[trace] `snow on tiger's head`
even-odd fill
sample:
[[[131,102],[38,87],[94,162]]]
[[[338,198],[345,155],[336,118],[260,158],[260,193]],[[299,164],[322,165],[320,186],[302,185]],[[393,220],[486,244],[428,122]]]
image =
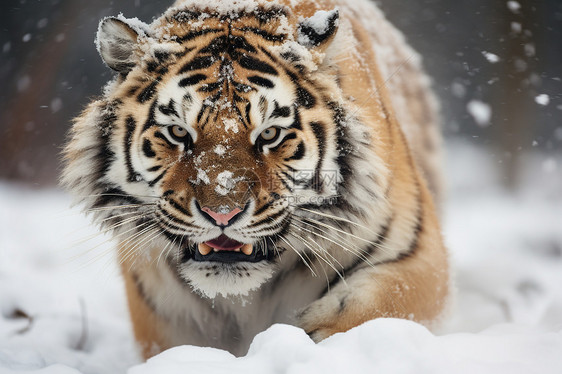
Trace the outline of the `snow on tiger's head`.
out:
[[[195,288],[208,295],[244,293],[258,286],[271,275],[276,257],[285,250],[292,216],[298,207],[341,203],[341,189],[351,172],[349,158],[355,146],[348,124],[352,121],[343,109],[335,72],[326,56],[338,30],[338,10],[313,11],[309,17],[295,17],[286,7],[265,2],[246,1],[209,1],[203,8],[194,1],[179,2],[150,25],[120,16],[101,20],[96,43],[104,62],[119,74],[106,88],[103,99],[93,103],[76,121],[65,153],[67,162],[63,180],[95,214],[96,221],[118,233],[133,233],[122,237],[139,252],[151,242],[181,263],[179,274]]]

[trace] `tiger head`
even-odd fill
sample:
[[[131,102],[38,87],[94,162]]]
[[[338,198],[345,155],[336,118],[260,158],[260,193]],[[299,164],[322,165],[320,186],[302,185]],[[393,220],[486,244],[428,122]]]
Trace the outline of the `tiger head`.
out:
[[[178,275],[196,290],[211,297],[217,294],[243,294],[258,287],[274,273],[279,259],[287,251],[307,251],[291,234],[295,229],[306,230],[306,224],[295,224],[300,212],[345,204],[342,198],[351,173],[350,160],[360,143],[366,143],[366,135],[349,129],[350,117],[344,110],[342,93],[337,84],[337,71],[329,61],[330,48],[338,28],[338,10],[316,12],[309,18],[296,19],[286,7],[261,4],[250,10],[235,2],[228,9],[212,10],[192,7],[172,8],[150,25],[123,17],[107,18],[100,23],[97,39],[98,49],[105,63],[119,74],[107,86],[102,99],[92,104],[74,125],[72,138],[66,150],[67,164],[63,181],[79,194],[99,222],[130,249],[124,256],[133,256],[147,248],[157,248],[163,258],[169,258]]]

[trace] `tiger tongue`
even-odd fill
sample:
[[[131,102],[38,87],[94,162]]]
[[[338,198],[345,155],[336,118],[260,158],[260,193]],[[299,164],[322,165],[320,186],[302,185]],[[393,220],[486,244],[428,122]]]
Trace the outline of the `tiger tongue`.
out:
[[[248,256],[252,254],[253,250],[253,244],[244,244],[234,240],[223,234],[217,238],[198,244],[198,250],[201,255],[205,256],[213,252],[227,251],[234,252],[241,252]]]
[[[219,237],[204,243],[205,244],[212,248],[216,251],[239,251],[244,244],[230,238],[222,233]]]

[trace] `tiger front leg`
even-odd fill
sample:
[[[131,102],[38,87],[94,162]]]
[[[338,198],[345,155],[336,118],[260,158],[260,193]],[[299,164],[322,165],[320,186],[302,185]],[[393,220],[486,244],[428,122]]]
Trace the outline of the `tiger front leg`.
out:
[[[341,280],[322,297],[305,308],[298,316],[299,324],[311,337],[316,343],[336,333],[346,331],[369,320],[381,317],[400,318],[409,319],[428,324],[438,318],[446,305],[449,288],[449,280],[446,249],[441,245],[435,247],[435,242],[430,235],[422,235],[419,245],[413,253],[398,260],[374,266],[365,266],[345,278],[345,283]]]

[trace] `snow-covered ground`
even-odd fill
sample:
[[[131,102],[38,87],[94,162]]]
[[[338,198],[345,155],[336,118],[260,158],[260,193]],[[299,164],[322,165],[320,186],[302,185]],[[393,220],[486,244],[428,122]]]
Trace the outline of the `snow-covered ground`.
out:
[[[352,373],[562,373],[562,172],[562,159],[548,158],[535,154],[524,158],[524,182],[520,192],[511,195],[500,188],[495,170],[496,158],[487,152],[454,141],[449,147],[448,165],[450,191],[444,214],[444,229],[456,275],[457,294],[455,306],[442,329],[435,334],[410,321],[383,319],[369,322],[344,334],[337,334],[316,346],[301,329],[278,324],[256,337],[247,356],[236,358],[221,350],[184,346],[169,350],[143,364],[135,352],[121,282],[112,258],[111,244],[88,226],[88,221],[75,210],[69,210],[69,196],[57,190],[33,190],[0,182],[0,374],[19,372],[49,374],[104,373],[157,374],[182,373]]]

